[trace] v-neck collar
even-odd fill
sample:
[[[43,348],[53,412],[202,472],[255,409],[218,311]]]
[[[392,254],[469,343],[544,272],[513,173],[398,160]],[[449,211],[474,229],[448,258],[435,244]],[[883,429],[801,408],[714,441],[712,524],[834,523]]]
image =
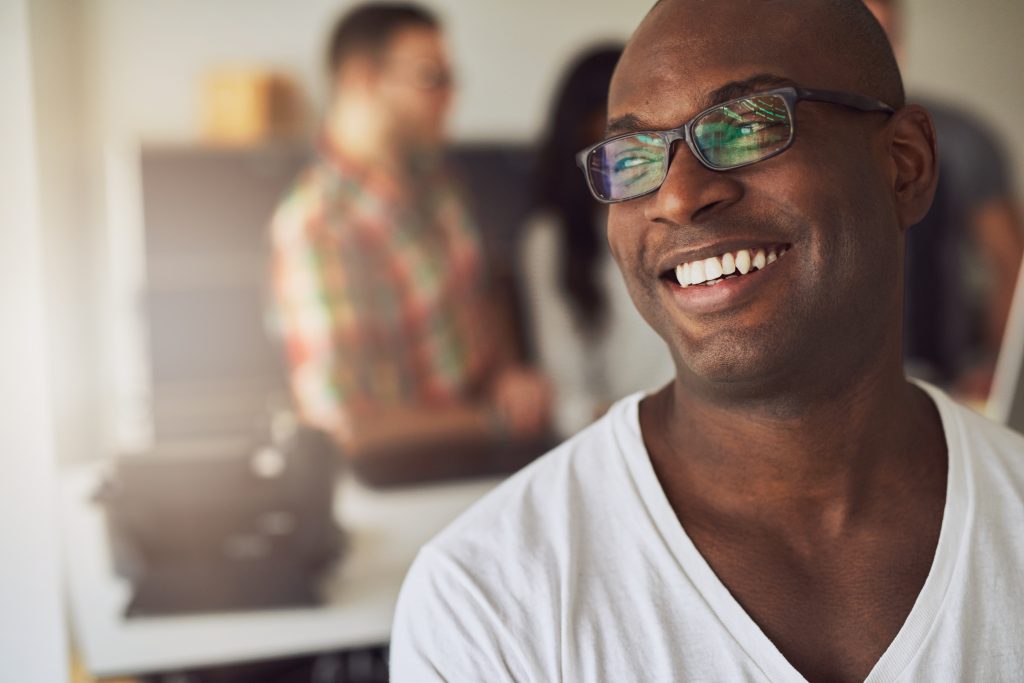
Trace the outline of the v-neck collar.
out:
[[[754,664],[768,680],[780,683],[806,683],[806,679],[795,669],[726,588],[697,549],[676,516],[655,473],[640,430],[639,404],[644,394],[634,394],[624,407],[628,412],[626,429],[615,434],[631,474],[644,496],[644,501],[663,539],[684,573],[688,575],[710,609]],[[964,453],[964,436],[960,421],[950,400],[937,389],[923,382],[917,382],[934,403],[940,415],[948,451],[948,469],[946,495],[939,537],[931,567],[923,586],[905,622],[866,678],[864,683],[888,683],[897,681],[923,646],[937,619],[962,553],[964,536],[973,513],[968,493],[972,485],[970,467]]]

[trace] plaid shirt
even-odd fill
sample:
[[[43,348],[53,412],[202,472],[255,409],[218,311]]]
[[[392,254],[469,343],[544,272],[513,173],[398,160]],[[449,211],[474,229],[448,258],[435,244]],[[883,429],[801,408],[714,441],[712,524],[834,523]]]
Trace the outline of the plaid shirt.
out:
[[[474,230],[445,176],[438,167],[415,175],[416,183],[401,182],[395,176],[355,168],[327,149],[318,163],[304,173],[276,210],[271,226],[273,282],[278,325],[286,343],[292,391],[304,419],[344,437],[351,436],[352,419],[359,413],[381,407],[414,403],[438,405],[472,392],[491,360],[481,330],[483,287],[480,249]]]

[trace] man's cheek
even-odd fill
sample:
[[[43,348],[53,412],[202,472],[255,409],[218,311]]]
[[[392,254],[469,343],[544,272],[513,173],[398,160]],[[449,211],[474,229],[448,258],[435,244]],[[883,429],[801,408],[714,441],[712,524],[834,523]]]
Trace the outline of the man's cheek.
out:
[[[630,253],[628,249],[624,247],[620,240],[614,235],[609,233],[609,248],[613,259],[617,265],[626,281],[629,282],[635,270],[634,259],[630,259]]]

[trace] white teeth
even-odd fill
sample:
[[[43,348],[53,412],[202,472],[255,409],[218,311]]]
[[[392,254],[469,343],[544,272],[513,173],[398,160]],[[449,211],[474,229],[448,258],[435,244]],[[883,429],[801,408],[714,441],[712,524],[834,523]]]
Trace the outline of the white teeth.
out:
[[[690,267],[688,263],[676,267],[676,277],[679,284],[684,288],[690,286]]]
[[[717,257],[711,257],[704,260],[704,267],[705,275],[707,280],[717,280],[723,275],[723,269],[721,263]]]
[[[704,261],[695,261],[690,264],[690,284],[698,284],[704,282],[706,279],[704,269]]]
[[[712,257],[680,264],[675,268],[675,277],[680,287],[688,287],[692,285],[704,284],[709,286],[717,284],[727,277],[737,274],[744,275],[755,270],[759,270],[776,261],[789,250],[785,247],[774,247],[767,249],[741,249],[734,253],[728,252],[716,257]]]
[[[730,275],[736,272],[736,266],[734,257],[732,253],[727,252],[721,257],[722,269],[722,273],[725,275]]]
[[[747,274],[750,270],[751,266],[751,256],[749,250],[741,250],[737,252],[735,261],[737,270],[743,275]]]

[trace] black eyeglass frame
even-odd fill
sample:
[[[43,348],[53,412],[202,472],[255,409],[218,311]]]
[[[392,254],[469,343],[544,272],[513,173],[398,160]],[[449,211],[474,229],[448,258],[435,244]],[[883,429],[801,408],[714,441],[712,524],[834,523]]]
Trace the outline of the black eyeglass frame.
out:
[[[795,139],[796,127],[795,106],[798,101],[807,100],[836,104],[864,112],[881,112],[891,115],[896,111],[893,107],[879,100],[865,96],[846,92],[788,86],[745,95],[713,106],[701,111],[681,126],[669,130],[627,132],[601,141],[577,153],[576,164],[583,172],[592,195],[601,203],[609,204],[627,201],[648,195],[659,190],[667,176],[674,143],[682,139],[695,157],[706,167],[714,171],[728,171],[761,162],[782,153],[790,147]],[[752,98],[779,95],[785,102],[790,122],[790,136],[783,145],[762,157],[738,164],[725,166],[716,165],[706,158],[694,142],[692,130],[699,120],[714,111]],[[661,181],[654,187],[639,194],[617,199],[603,198],[594,186],[589,167],[590,156],[605,145],[635,135],[652,135],[660,137],[666,145],[667,151],[663,165]]]

